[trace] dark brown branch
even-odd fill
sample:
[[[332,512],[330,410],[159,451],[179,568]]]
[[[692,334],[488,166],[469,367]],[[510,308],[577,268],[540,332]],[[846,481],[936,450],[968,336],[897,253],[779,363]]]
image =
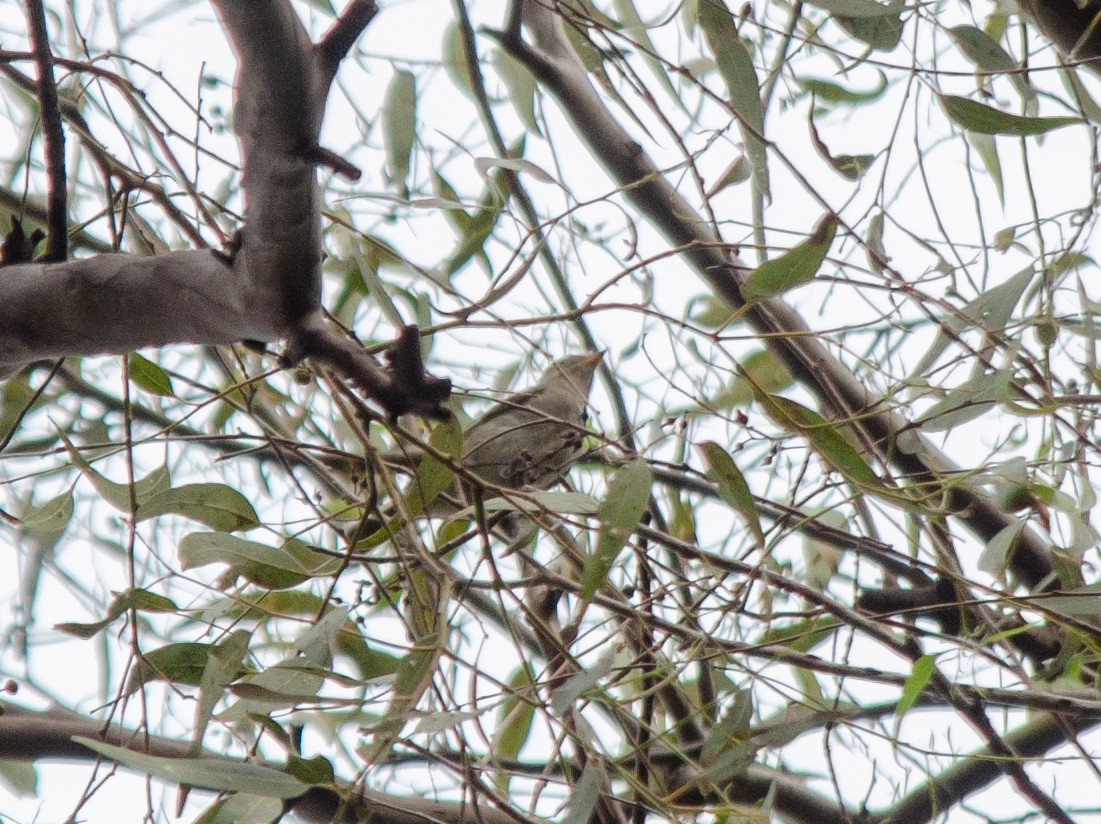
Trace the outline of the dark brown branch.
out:
[[[335,73],[341,61],[367,26],[379,11],[375,0],[352,0],[321,39],[316,46],[322,70],[328,73],[331,78]]]
[[[998,755],[988,747],[973,752],[911,792],[895,806],[868,816],[869,824],[927,824],[967,797],[985,788],[1003,776]],[[1038,758],[1066,741],[1065,727],[1069,726],[1074,732],[1082,733],[1101,724],[1101,718],[1092,715],[1060,719],[1049,713],[1028,722],[1004,737],[1004,742],[1021,761]]]
[[[65,142],[56,83],[54,78],[52,57],[43,3],[39,0],[27,0],[28,27],[38,73],[37,91],[42,125],[48,186],[47,246],[42,259],[48,262],[66,261],[68,254],[67,195],[67,177],[65,165]]]

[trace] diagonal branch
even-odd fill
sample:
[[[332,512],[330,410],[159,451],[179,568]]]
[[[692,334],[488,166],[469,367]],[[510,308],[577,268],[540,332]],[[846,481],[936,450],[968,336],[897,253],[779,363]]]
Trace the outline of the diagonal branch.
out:
[[[768,346],[827,412],[862,429],[882,460],[913,483],[934,482],[961,472],[948,457],[923,440],[919,450],[904,452],[896,447],[898,436],[910,427],[904,417],[884,407],[859,379],[827,349],[796,311],[779,298],[764,299],[747,308],[740,289],[740,277],[749,267],[729,252],[721,237],[670,184],[638,143],[619,125],[590,81],[586,70],[570,45],[553,10],[542,3],[515,0],[509,19],[517,20],[516,5],[522,6],[524,23],[533,34],[535,46],[521,39],[519,30],[493,33],[506,51],[525,65],[558,101],[562,111],[591,152],[623,192],[625,198],[665,236],[717,296],[733,310],[741,310]],[[945,486],[945,505],[974,534],[986,542],[1015,521],[978,490],[958,481]],[[1027,585],[1037,587],[1051,576],[1050,547],[1035,531],[1024,529],[1011,560],[1013,572]]]

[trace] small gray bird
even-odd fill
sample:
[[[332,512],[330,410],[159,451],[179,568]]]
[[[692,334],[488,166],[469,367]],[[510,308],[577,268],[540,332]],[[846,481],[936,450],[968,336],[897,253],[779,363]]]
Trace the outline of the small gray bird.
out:
[[[464,453],[461,464],[487,483],[518,489],[523,487],[546,489],[562,478],[582,452],[585,430],[586,409],[595,371],[601,360],[601,354],[567,356],[550,364],[534,386],[501,401],[475,420],[464,432]]]

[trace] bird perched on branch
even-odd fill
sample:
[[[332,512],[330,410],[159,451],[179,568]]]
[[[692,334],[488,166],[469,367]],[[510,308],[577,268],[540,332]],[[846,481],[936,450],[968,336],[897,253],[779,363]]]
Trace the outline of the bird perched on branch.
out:
[[[475,420],[464,432],[464,452],[460,463],[486,483],[518,489],[527,488],[547,489],[564,476],[583,449],[586,409],[595,371],[602,357],[599,353],[564,357],[550,364],[535,385],[499,402]]]

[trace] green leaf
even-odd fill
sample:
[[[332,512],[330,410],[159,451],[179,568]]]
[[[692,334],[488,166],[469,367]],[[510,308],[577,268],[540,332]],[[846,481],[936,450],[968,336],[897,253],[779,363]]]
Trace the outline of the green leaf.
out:
[[[504,84],[513,107],[520,120],[531,134],[542,136],[535,110],[535,93],[537,85],[534,76],[525,66],[503,50],[495,49],[491,56],[492,65]]]
[[[90,481],[102,499],[119,511],[129,513],[131,509],[131,488],[129,484],[113,482],[95,470],[63,434],[62,439],[72,462]],[[170,477],[166,467],[159,467],[140,479],[135,480],[133,486],[133,499],[140,507],[143,502],[169,489]]]
[[[979,570],[995,576],[1003,575],[1008,565],[1008,559],[1016,545],[1019,537],[1023,531],[1025,524],[1023,520],[1014,520],[988,541],[987,545],[980,554],[977,564]]]
[[[570,791],[567,814],[562,818],[562,824],[587,824],[594,819],[593,814],[600,799],[604,784],[604,773],[598,759],[592,758],[587,761],[580,777]]]
[[[877,18],[889,16],[898,16],[903,6],[902,0],[893,0],[887,3],[881,3],[876,0],[808,0],[809,4],[816,7],[829,12],[834,16],[840,16],[848,18]]]
[[[699,0],[699,23],[728,91],[731,107],[738,116],[739,124],[758,190],[765,199],[771,199],[766,150],[764,142],[764,111],[760,97],[759,83],[752,59],[736,28],[733,17],[723,0]]]
[[[214,708],[224,695],[227,687],[242,671],[245,658],[248,654],[251,632],[243,629],[236,629],[211,649],[200,680],[195,719],[193,726],[191,755],[198,755],[206,729],[213,715]]]
[[[60,536],[64,531],[71,520],[74,510],[74,505],[71,490],[54,497],[41,504],[29,506],[23,513],[21,520],[22,526],[31,533],[43,536]]]
[[[857,181],[864,175],[875,159],[875,155],[868,154],[858,155],[841,154],[835,156],[821,139],[814,123],[812,109],[808,116],[808,120],[813,144],[818,152],[836,172],[846,179],[852,181]]]
[[[397,70],[390,82],[385,94],[381,115],[386,152],[386,172],[389,182],[397,184],[403,193],[408,190],[407,179],[410,169],[412,149],[416,138],[416,109],[417,95],[415,75],[407,70]]]
[[[195,642],[180,642],[170,644],[143,654],[139,663],[131,672],[124,693],[129,695],[146,684],[155,681],[163,681],[190,686],[199,686],[214,645]],[[239,674],[246,672],[243,667]]]
[[[306,759],[291,753],[288,759],[288,769],[295,777],[310,785],[332,784],[335,780],[335,770],[331,761],[323,756],[319,755]]]
[[[810,236],[806,240],[779,256],[762,264],[750,273],[742,287],[742,296],[748,305],[764,298],[781,294],[813,280],[825,260],[836,233],[838,222],[837,216],[828,212],[819,222]]]
[[[882,275],[890,261],[883,242],[885,218],[883,211],[877,211],[869,220],[865,238],[866,248],[866,255],[868,260],[869,268]]]
[[[599,659],[587,668],[582,669],[570,677],[551,694],[550,703],[552,708],[557,714],[562,715],[575,708],[578,702],[583,695],[597,686],[601,680],[610,674],[614,668],[619,651],[619,647],[613,645],[601,655]]]
[[[205,816],[194,824],[272,824],[283,817],[283,803],[277,798],[265,797],[248,793],[238,792],[219,802],[209,810],[209,817]]]
[[[807,652],[815,646],[831,637],[841,626],[836,618],[829,617],[808,620],[794,624],[769,628],[753,645],[761,647],[779,645],[800,652]]]
[[[242,577],[252,583],[270,590],[289,589],[315,577],[327,577],[336,573],[341,567],[341,561],[315,552],[302,542],[292,539],[277,548],[220,532],[197,532],[185,536],[179,544],[178,553],[181,567],[184,571],[216,563],[227,564],[230,578]]]
[[[1095,583],[1051,596],[1033,596],[1030,600],[1037,605],[1070,618],[1077,619],[1094,617],[1101,613],[1101,583]]]
[[[1062,127],[1083,124],[1083,119],[1075,117],[1029,117],[1014,115],[960,96],[950,95],[941,95],[940,100],[944,111],[952,121],[964,129],[981,134],[994,135],[1031,136],[1043,134]]]
[[[517,511],[531,513],[541,513],[547,511],[558,514],[581,515],[595,515],[599,513],[601,506],[600,502],[588,494],[554,490],[536,490],[507,498],[493,498],[483,502],[483,509],[488,514],[505,511]],[[475,513],[474,507],[466,507],[452,517],[456,519],[473,517]]]
[[[598,515],[602,519],[596,550],[586,558],[581,577],[581,598],[589,602],[603,583],[632,532],[638,525],[649,504],[653,475],[645,460],[639,457],[619,470],[610,483],[607,497],[601,505]]]
[[[1012,72],[1018,68],[1017,62],[994,40],[984,31],[974,26],[964,24],[952,27],[947,30],[949,36],[964,55],[980,69],[990,72]]]
[[[715,765],[719,757],[733,748],[744,743],[750,738],[753,713],[752,692],[739,689],[734,691],[733,702],[728,708],[719,722],[712,729],[703,743],[700,754],[700,763],[705,767],[711,767]]]
[[[883,484],[858,452],[841,433],[838,426],[827,421],[816,412],[782,396],[759,393],[756,397],[766,412],[779,426],[803,435],[823,459],[852,483],[864,488],[883,490]]]
[[[916,660],[913,665],[911,673],[904,683],[902,693],[897,705],[895,713],[897,719],[901,719],[917,700],[928,684],[935,671],[935,657],[931,655],[925,655]]]
[[[647,26],[640,16],[633,0],[613,0],[613,5],[621,26],[621,33],[640,45],[641,57],[651,72],[673,101],[686,110],[680,95],[671,81],[668,69],[655,55],[659,54],[648,33]]]
[[[217,758],[168,758],[149,755],[81,736],[73,736],[74,741],[122,765],[166,781],[222,792],[243,792],[271,798],[292,798],[302,795],[310,787],[294,777],[269,767]]]
[[[135,352],[128,355],[128,367],[130,380],[139,387],[155,395],[162,396],[173,396],[174,392],[170,377],[161,367]]]
[[[903,31],[903,25],[900,14],[901,3],[883,7],[895,9],[889,14],[868,17],[836,15],[832,18],[842,29],[856,39],[864,43],[874,50],[888,52],[893,51],[900,43]]]
[[[878,100],[886,90],[888,84],[886,74],[878,69],[879,81],[876,87],[868,91],[855,91],[829,80],[811,77],[807,78],[798,78],[797,81],[805,92],[813,95],[817,101],[822,101],[833,104],[861,105]]]
[[[1004,183],[1001,164],[997,148],[997,141],[993,135],[983,134],[976,132],[966,132],[966,138],[978,155],[984,167],[994,183],[997,191],[1000,203],[1004,206]]]
[[[0,759],[0,786],[5,787],[18,797],[32,797],[38,794],[37,770],[34,763],[21,761]]]
[[[763,546],[765,540],[756,503],[745,479],[732,458],[718,443],[707,441],[698,445],[707,466],[707,478],[717,484],[719,497],[743,515],[758,544]]]
[[[247,675],[228,687],[228,691],[239,700],[228,710],[218,717],[224,721],[244,720],[249,716],[266,716],[276,711],[314,702],[325,681],[325,670],[303,657],[298,657],[282,661],[260,672]]]
[[[199,522],[213,529],[225,532],[248,530],[259,526],[260,522],[252,506],[241,493],[224,484],[208,483],[199,483],[177,487],[151,497],[139,506],[135,519],[139,522],[165,514],[176,514]]]
[[[1010,399],[1011,370],[1005,369],[990,374],[979,373],[959,386],[952,389],[939,401],[929,408],[915,423],[924,432],[945,432],[955,427],[979,418],[997,405]]]
[[[946,315],[938,321],[947,328],[939,330],[933,343],[912,372],[912,376],[921,376],[934,364],[952,341],[963,331],[975,327],[996,333],[1006,328],[1013,311],[1030,284],[1038,275],[1031,266],[1013,276],[1003,283],[987,289],[956,312]]]
[[[92,623],[62,623],[54,626],[55,630],[84,639],[90,638],[97,634],[131,609],[139,611],[158,613],[177,612],[179,608],[172,600],[144,589],[129,589],[117,595],[112,601],[103,620]]]
[[[497,725],[492,738],[490,750],[500,759],[516,759],[529,739],[535,716],[535,709],[531,702],[522,700],[516,694],[532,694],[533,685],[527,668],[522,666],[514,670],[508,681],[509,688],[498,710]],[[497,787],[502,790],[507,789],[509,776],[506,770],[499,773]]]
[[[947,33],[963,54],[982,71],[992,73],[1006,73],[1008,78],[1024,101],[1034,101],[1037,96],[1036,90],[1030,85],[1027,75],[1019,71],[1020,67],[1016,60],[993,38],[986,32],[973,26],[964,24],[949,28]]]

